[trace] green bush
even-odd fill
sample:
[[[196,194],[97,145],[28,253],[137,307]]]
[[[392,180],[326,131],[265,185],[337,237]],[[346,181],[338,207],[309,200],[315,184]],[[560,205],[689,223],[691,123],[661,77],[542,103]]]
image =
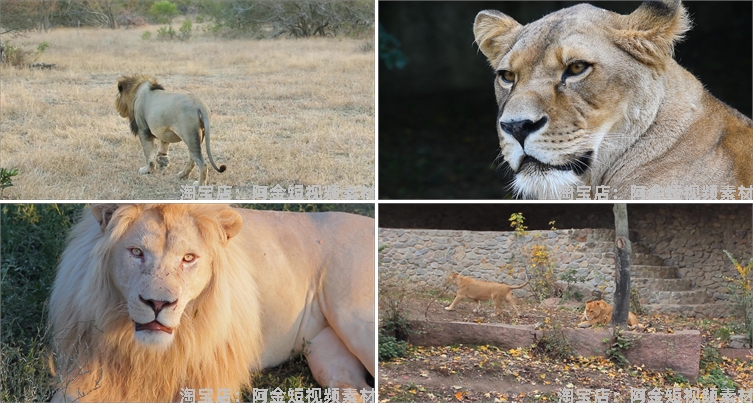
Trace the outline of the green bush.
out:
[[[176,36],[177,32],[170,26],[163,26],[165,27],[160,27],[157,31],[157,38],[161,40],[167,40],[172,39]]]
[[[190,38],[192,29],[192,23],[190,19],[186,19],[183,23],[179,30],[178,38],[183,41],[187,40]]]
[[[737,388],[737,384],[725,374],[723,370],[719,366],[714,366],[709,370],[708,374],[699,376],[698,380],[698,384],[703,387],[716,387],[720,389],[728,388],[735,389]]]
[[[149,40],[151,37],[151,31],[144,31],[146,32],[142,33],[141,38],[143,40]]]
[[[150,11],[151,15],[160,23],[170,23],[174,17],[179,14],[177,7],[177,5],[167,0],[156,2],[151,6]]]
[[[664,377],[666,381],[670,384],[685,384],[689,383],[689,380],[683,376],[674,372],[674,371],[668,368],[666,369],[665,370]]]
[[[0,221],[1,257],[0,307],[3,311],[0,320],[1,343],[0,364],[0,402],[48,402],[51,398],[53,377],[50,372],[48,363],[49,349],[49,338],[46,325],[46,304],[53,282],[58,259],[63,249],[68,231],[81,209],[82,204],[4,204],[1,209]]]
[[[381,330],[379,334],[378,351],[379,361],[388,361],[395,358],[404,358],[407,354],[408,344],[395,338],[394,336],[388,335],[384,335]]]

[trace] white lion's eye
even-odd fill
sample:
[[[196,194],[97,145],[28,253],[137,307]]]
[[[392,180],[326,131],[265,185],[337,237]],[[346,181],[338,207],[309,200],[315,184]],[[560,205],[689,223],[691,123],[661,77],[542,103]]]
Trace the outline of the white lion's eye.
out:
[[[137,257],[139,257],[143,256],[143,252],[141,249],[133,247],[135,248],[129,248],[130,253]]]
[[[189,262],[187,263],[193,262],[196,258],[197,257],[193,254],[189,254],[191,253],[184,255],[183,260],[185,262]]]

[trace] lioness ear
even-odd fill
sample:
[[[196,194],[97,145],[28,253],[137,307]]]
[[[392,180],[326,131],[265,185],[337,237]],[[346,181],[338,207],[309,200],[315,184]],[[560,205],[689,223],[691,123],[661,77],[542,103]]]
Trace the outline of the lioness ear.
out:
[[[92,215],[93,215],[100,225],[101,232],[104,232],[112,217],[114,213],[120,206],[119,204],[93,204],[91,208]]]
[[[614,32],[614,40],[617,45],[640,61],[653,66],[663,67],[667,59],[672,57],[675,43],[680,41],[691,27],[691,22],[686,11],[679,0],[665,0],[661,1],[646,1],[635,11],[629,15],[619,17],[619,23]]]
[[[499,62],[504,55],[512,48],[516,37],[521,27],[519,23],[512,18],[496,10],[485,10],[478,13],[475,19],[473,28],[475,40],[483,54],[487,57],[493,69],[496,69]]]
[[[221,227],[225,233],[225,239],[222,243],[224,247],[229,240],[235,236],[239,233],[241,229],[243,224],[243,220],[241,216],[238,212],[231,208],[226,208],[221,211],[218,215],[218,220]]]

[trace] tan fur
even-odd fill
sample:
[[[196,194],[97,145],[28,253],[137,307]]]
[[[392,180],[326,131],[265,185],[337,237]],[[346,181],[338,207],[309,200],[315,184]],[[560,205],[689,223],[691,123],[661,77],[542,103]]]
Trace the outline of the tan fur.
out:
[[[477,307],[473,312],[480,312],[481,302],[491,300],[495,303],[496,315],[499,316],[502,312],[502,307],[504,303],[511,305],[515,311],[517,316],[520,315],[512,294],[512,290],[525,287],[528,283],[528,281],[521,285],[517,286],[511,286],[507,284],[483,281],[477,280],[457,274],[452,274],[449,278],[450,282],[458,286],[458,289],[454,301],[444,310],[452,310],[461,299],[466,298],[476,301]]]
[[[589,327],[598,324],[603,324],[605,325],[610,323],[613,311],[613,306],[602,300],[596,300],[592,301],[588,301],[585,308],[582,319],[586,322],[582,322],[577,326],[582,328]],[[627,323],[631,329],[638,325],[638,318],[631,312],[629,312]]]
[[[699,81],[672,58],[674,44],[682,38],[691,25],[686,11],[678,0],[646,2],[630,15],[621,15],[584,4],[560,10],[524,26],[508,16],[495,10],[482,11],[476,17],[474,27],[476,42],[498,75],[495,88],[499,111],[497,127],[502,155],[514,172],[513,191],[526,198],[561,199],[563,187],[592,186],[608,186],[610,199],[630,199],[632,186],[720,186],[749,187],[753,181],[753,121],[711,96]],[[586,69],[574,71],[579,62],[585,62]]]
[[[366,217],[340,213],[296,213],[242,210],[223,205],[170,204],[162,205],[130,204],[94,205],[73,229],[60,263],[50,299],[50,324],[54,339],[56,370],[61,382],[54,400],[111,402],[163,402],[181,400],[180,388],[212,388],[216,399],[219,389],[229,389],[232,396],[249,381],[250,373],[276,365],[303,351],[315,379],[324,387],[367,389],[366,374],[375,374],[374,265],[374,220]]]
[[[210,148],[209,108],[199,99],[193,95],[169,93],[152,77],[143,75],[121,77],[118,82],[118,93],[115,103],[115,107],[121,116],[128,119],[132,133],[140,138],[147,165],[139,169],[141,175],[153,172],[157,166],[164,169],[169,163],[168,150],[169,144],[182,141],[187,145],[190,156],[179,176],[182,180],[187,178],[196,163],[199,167],[199,179],[194,185],[206,185],[208,167],[202,158],[201,143],[205,138],[207,155],[212,166],[221,173],[227,169],[224,164],[218,168],[214,163]],[[155,144],[159,140],[159,147]]]

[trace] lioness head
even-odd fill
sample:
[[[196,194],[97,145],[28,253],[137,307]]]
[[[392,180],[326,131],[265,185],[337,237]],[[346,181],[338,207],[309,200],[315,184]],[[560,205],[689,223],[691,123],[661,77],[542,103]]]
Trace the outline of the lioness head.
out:
[[[481,11],[475,19],[474,30],[476,42],[497,74],[494,86],[498,105],[497,128],[502,155],[514,172],[513,191],[521,197],[557,199],[564,186],[591,185],[591,181],[598,180],[607,170],[650,125],[657,113],[663,96],[662,86],[657,85],[667,64],[672,62],[673,45],[689,28],[690,23],[686,12],[677,0],[646,2],[630,15],[621,15],[584,4],[557,11],[527,25],[521,25],[509,16],[494,10]]]
[[[169,205],[154,206],[136,205],[117,206],[113,205],[94,205],[92,211],[111,242],[107,268],[110,272],[109,277],[133,324],[135,340],[139,343],[161,349],[169,347],[178,332],[182,316],[196,316],[185,310],[206,290],[211,288],[213,274],[218,267],[214,260],[218,249],[223,248],[229,239],[241,230],[242,220],[239,214],[230,208],[219,210],[212,208],[204,210],[199,206]]]
[[[590,301],[586,303],[584,314],[587,320],[592,320],[597,319],[605,312],[603,311],[608,311],[608,305],[605,301],[601,300],[595,301]]]

